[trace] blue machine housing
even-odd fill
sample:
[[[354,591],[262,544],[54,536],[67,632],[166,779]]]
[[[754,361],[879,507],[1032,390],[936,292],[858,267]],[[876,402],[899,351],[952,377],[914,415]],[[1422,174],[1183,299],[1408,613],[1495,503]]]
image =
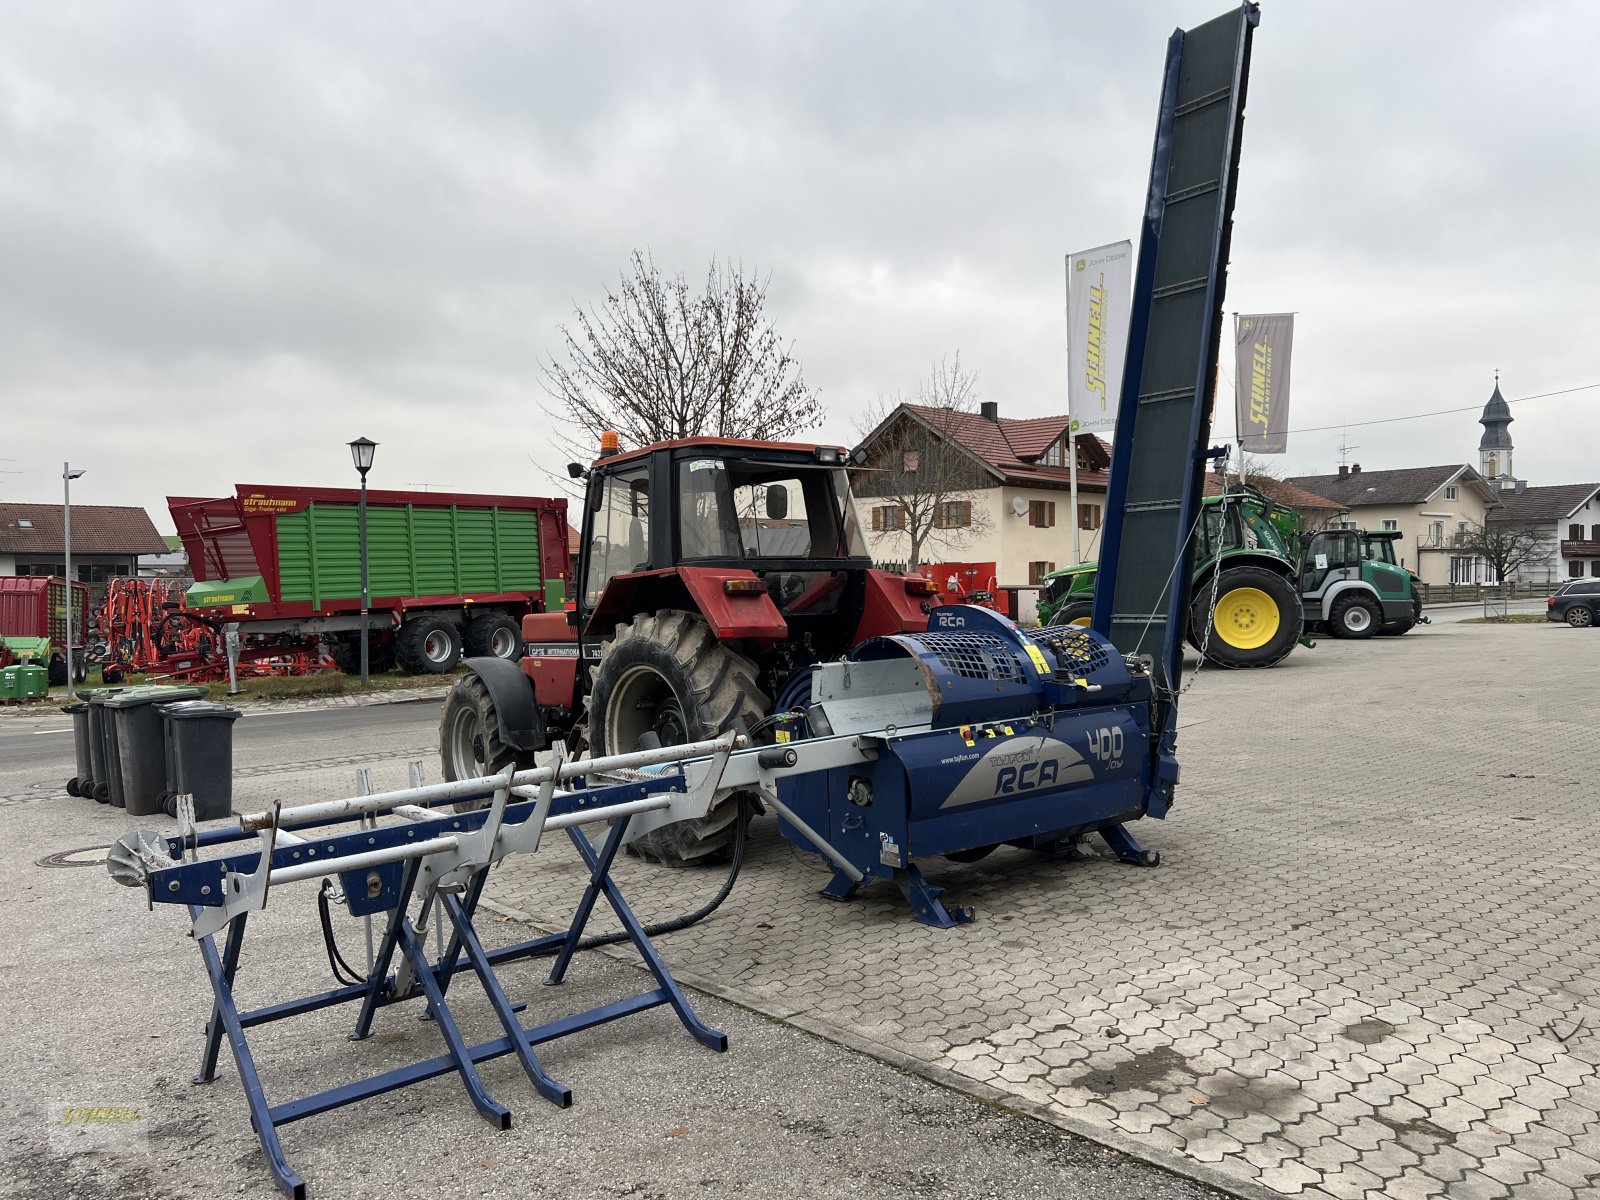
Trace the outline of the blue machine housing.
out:
[[[893,635],[864,642],[850,657],[856,664],[912,660],[926,693],[927,723],[880,730],[873,761],[780,780],[780,799],[863,874],[858,881],[837,870],[825,894],[841,900],[872,879],[894,879],[921,920],[944,926],[971,918],[968,910],[946,910],[913,861],[942,855],[972,861],[1002,844],[1045,850],[1099,832],[1121,859],[1146,865],[1155,863],[1122,826],[1144,816],[1164,817],[1177,775],[1176,762],[1156,752],[1151,735],[1151,680],[1141,665],[1135,671],[1101,635],[1073,625],[1025,632],[999,613],[976,606],[947,606],[931,612],[928,633]],[[829,710],[826,677],[819,679],[820,726],[843,734]],[[813,848],[801,832],[784,820],[779,825],[796,846]]]

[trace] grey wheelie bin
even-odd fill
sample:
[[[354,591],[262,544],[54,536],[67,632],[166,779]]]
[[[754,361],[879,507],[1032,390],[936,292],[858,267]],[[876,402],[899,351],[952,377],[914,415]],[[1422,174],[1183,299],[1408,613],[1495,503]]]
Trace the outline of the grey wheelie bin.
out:
[[[106,711],[103,707],[104,701],[128,689],[120,687],[93,689],[79,694],[89,705],[86,715],[85,730],[89,768],[87,774],[80,776],[78,795],[109,804],[110,796],[106,751]],[[77,728],[75,717],[75,733]]]
[[[224,704],[198,700],[164,704],[161,709],[165,727],[166,789],[160,796],[161,808],[170,815],[176,815],[178,795],[189,794],[194,800],[196,821],[223,819],[231,815],[232,751],[232,725],[242,714],[239,710]]]
[[[71,717],[73,722],[75,765],[75,774],[65,785],[67,793],[72,796],[84,795],[81,788],[84,783],[92,780],[88,735],[88,704],[82,701],[61,705],[61,711]]]
[[[165,733],[159,704],[202,698],[207,689],[196,686],[152,685],[128,688],[102,701],[107,778],[110,802],[137,817],[161,813],[160,793],[164,790],[166,771]]]

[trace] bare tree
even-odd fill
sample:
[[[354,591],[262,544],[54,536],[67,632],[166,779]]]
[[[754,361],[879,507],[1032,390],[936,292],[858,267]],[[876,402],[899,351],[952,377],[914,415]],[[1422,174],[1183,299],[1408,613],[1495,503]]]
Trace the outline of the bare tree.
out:
[[[915,570],[922,564],[925,551],[935,542],[944,550],[954,550],[988,531],[987,513],[973,505],[969,494],[994,482],[977,460],[962,448],[962,437],[978,407],[977,375],[963,368],[958,350],[951,358],[938,360],[908,398],[900,393],[881,399],[867,411],[860,425],[868,461],[852,473],[852,490],[860,497],[888,502],[877,506],[892,524],[876,527],[903,535],[907,544],[907,570]]]
[[[576,308],[573,324],[560,326],[565,352],[545,360],[543,377],[556,405],[546,411],[580,430],[585,442],[564,441],[582,455],[592,448],[602,431],[615,430],[629,447],[676,438],[706,436],[780,439],[816,425],[823,415],[820,400],[805,384],[790,344],[782,340],[765,313],[767,279],[745,275],[742,268],[710,262],[703,290],[694,291],[683,276],[663,277],[648,253],[633,251],[629,268],[597,309]]]
[[[1469,522],[1458,538],[1459,549],[1476,557],[1481,557],[1491,566],[1504,592],[1512,577],[1524,567],[1548,557],[1553,539],[1550,531],[1537,525],[1501,520],[1488,520],[1482,523]]]

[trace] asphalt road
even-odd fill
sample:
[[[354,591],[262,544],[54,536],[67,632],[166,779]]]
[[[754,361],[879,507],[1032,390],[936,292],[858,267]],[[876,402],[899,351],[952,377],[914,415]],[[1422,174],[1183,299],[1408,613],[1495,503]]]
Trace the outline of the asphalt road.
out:
[[[248,711],[234,726],[236,762],[253,765],[279,757],[285,762],[322,757],[357,740],[364,749],[385,749],[398,742],[421,747],[435,745],[441,704],[437,699],[404,703],[305,710]],[[63,780],[73,772],[72,718],[53,710],[34,716],[0,718],[0,771],[40,769],[50,764],[67,769]]]
[[[510,1057],[485,1066],[485,1083],[515,1114],[509,1132],[487,1127],[449,1076],[286,1128],[285,1149],[316,1195],[366,1197],[634,1196],[655,1198],[900,1196],[1197,1200],[1223,1194],[993,1104],[986,1104],[709,996],[690,994],[699,1017],[730,1035],[730,1050],[716,1055],[693,1043],[665,1010],[569,1038],[540,1051],[548,1070],[575,1089],[576,1105],[562,1112],[539,1099]],[[72,738],[59,713],[0,720],[0,807],[11,852],[0,861],[0,982],[13,1017],[0,1027],[0,1058],[9,1082],[0,1099],[0,1195],[31,1198],[275,1196],[227,1052],[218,1081],[206,1088],[190,1084],[210,995],[180,912],[147,906],[96,866],[66,870],[39,860],[63,851],[103,846],[133,825],[169,825],[66,796],[52,784],[72,771]],[[237,723],[236,786],[292,788],[311,778],[345,788],[348,761],[385,755],[390,772],[437,743],[438,702],[248,715]],[[274,1101],[437,1053],[437,1036],[405,1009],[384,1010],[376,1038],[352,1046],[339,1020],[313,1015],[253,1034],[267,1092]],[[329,986],[308,890],[285,895],[254,921],[240,980],[247,1004],[263,1003]],[[608,956],[582,955],[567,985],[547,990],[535,964],[507,967],[504,981],[514,997],[553,1016],[640,990],[640,971]],[[52,1124],[65,1106],[138,1108],[139,1118],[87,1146]],[[460,998],[472,1040],[493,1032],[486,1007]],[[521,926],[481,919],[489,943],[526,935]],[[341,926],[350,954],[359,937]]]

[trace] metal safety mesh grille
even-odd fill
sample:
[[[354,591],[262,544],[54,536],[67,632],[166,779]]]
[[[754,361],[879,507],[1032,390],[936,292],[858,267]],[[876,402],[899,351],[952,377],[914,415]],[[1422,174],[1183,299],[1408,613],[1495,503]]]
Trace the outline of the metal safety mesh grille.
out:
[[[1086,676],[1106,666],[1111,659],[1105,643],[1085,632],[1083,627],[1067,625],[1042,628],[1029,633],[1033,640],[1051,652],[1061,670],[1077,675]]]
[[[1022,683],[1026,680],[1021,662],[1012,648],[993,635],[974,633],[941,632],[915,635],[917,642],[927,651],[935,655],[943,666],[952,673],[969,679],[988,679]]]

